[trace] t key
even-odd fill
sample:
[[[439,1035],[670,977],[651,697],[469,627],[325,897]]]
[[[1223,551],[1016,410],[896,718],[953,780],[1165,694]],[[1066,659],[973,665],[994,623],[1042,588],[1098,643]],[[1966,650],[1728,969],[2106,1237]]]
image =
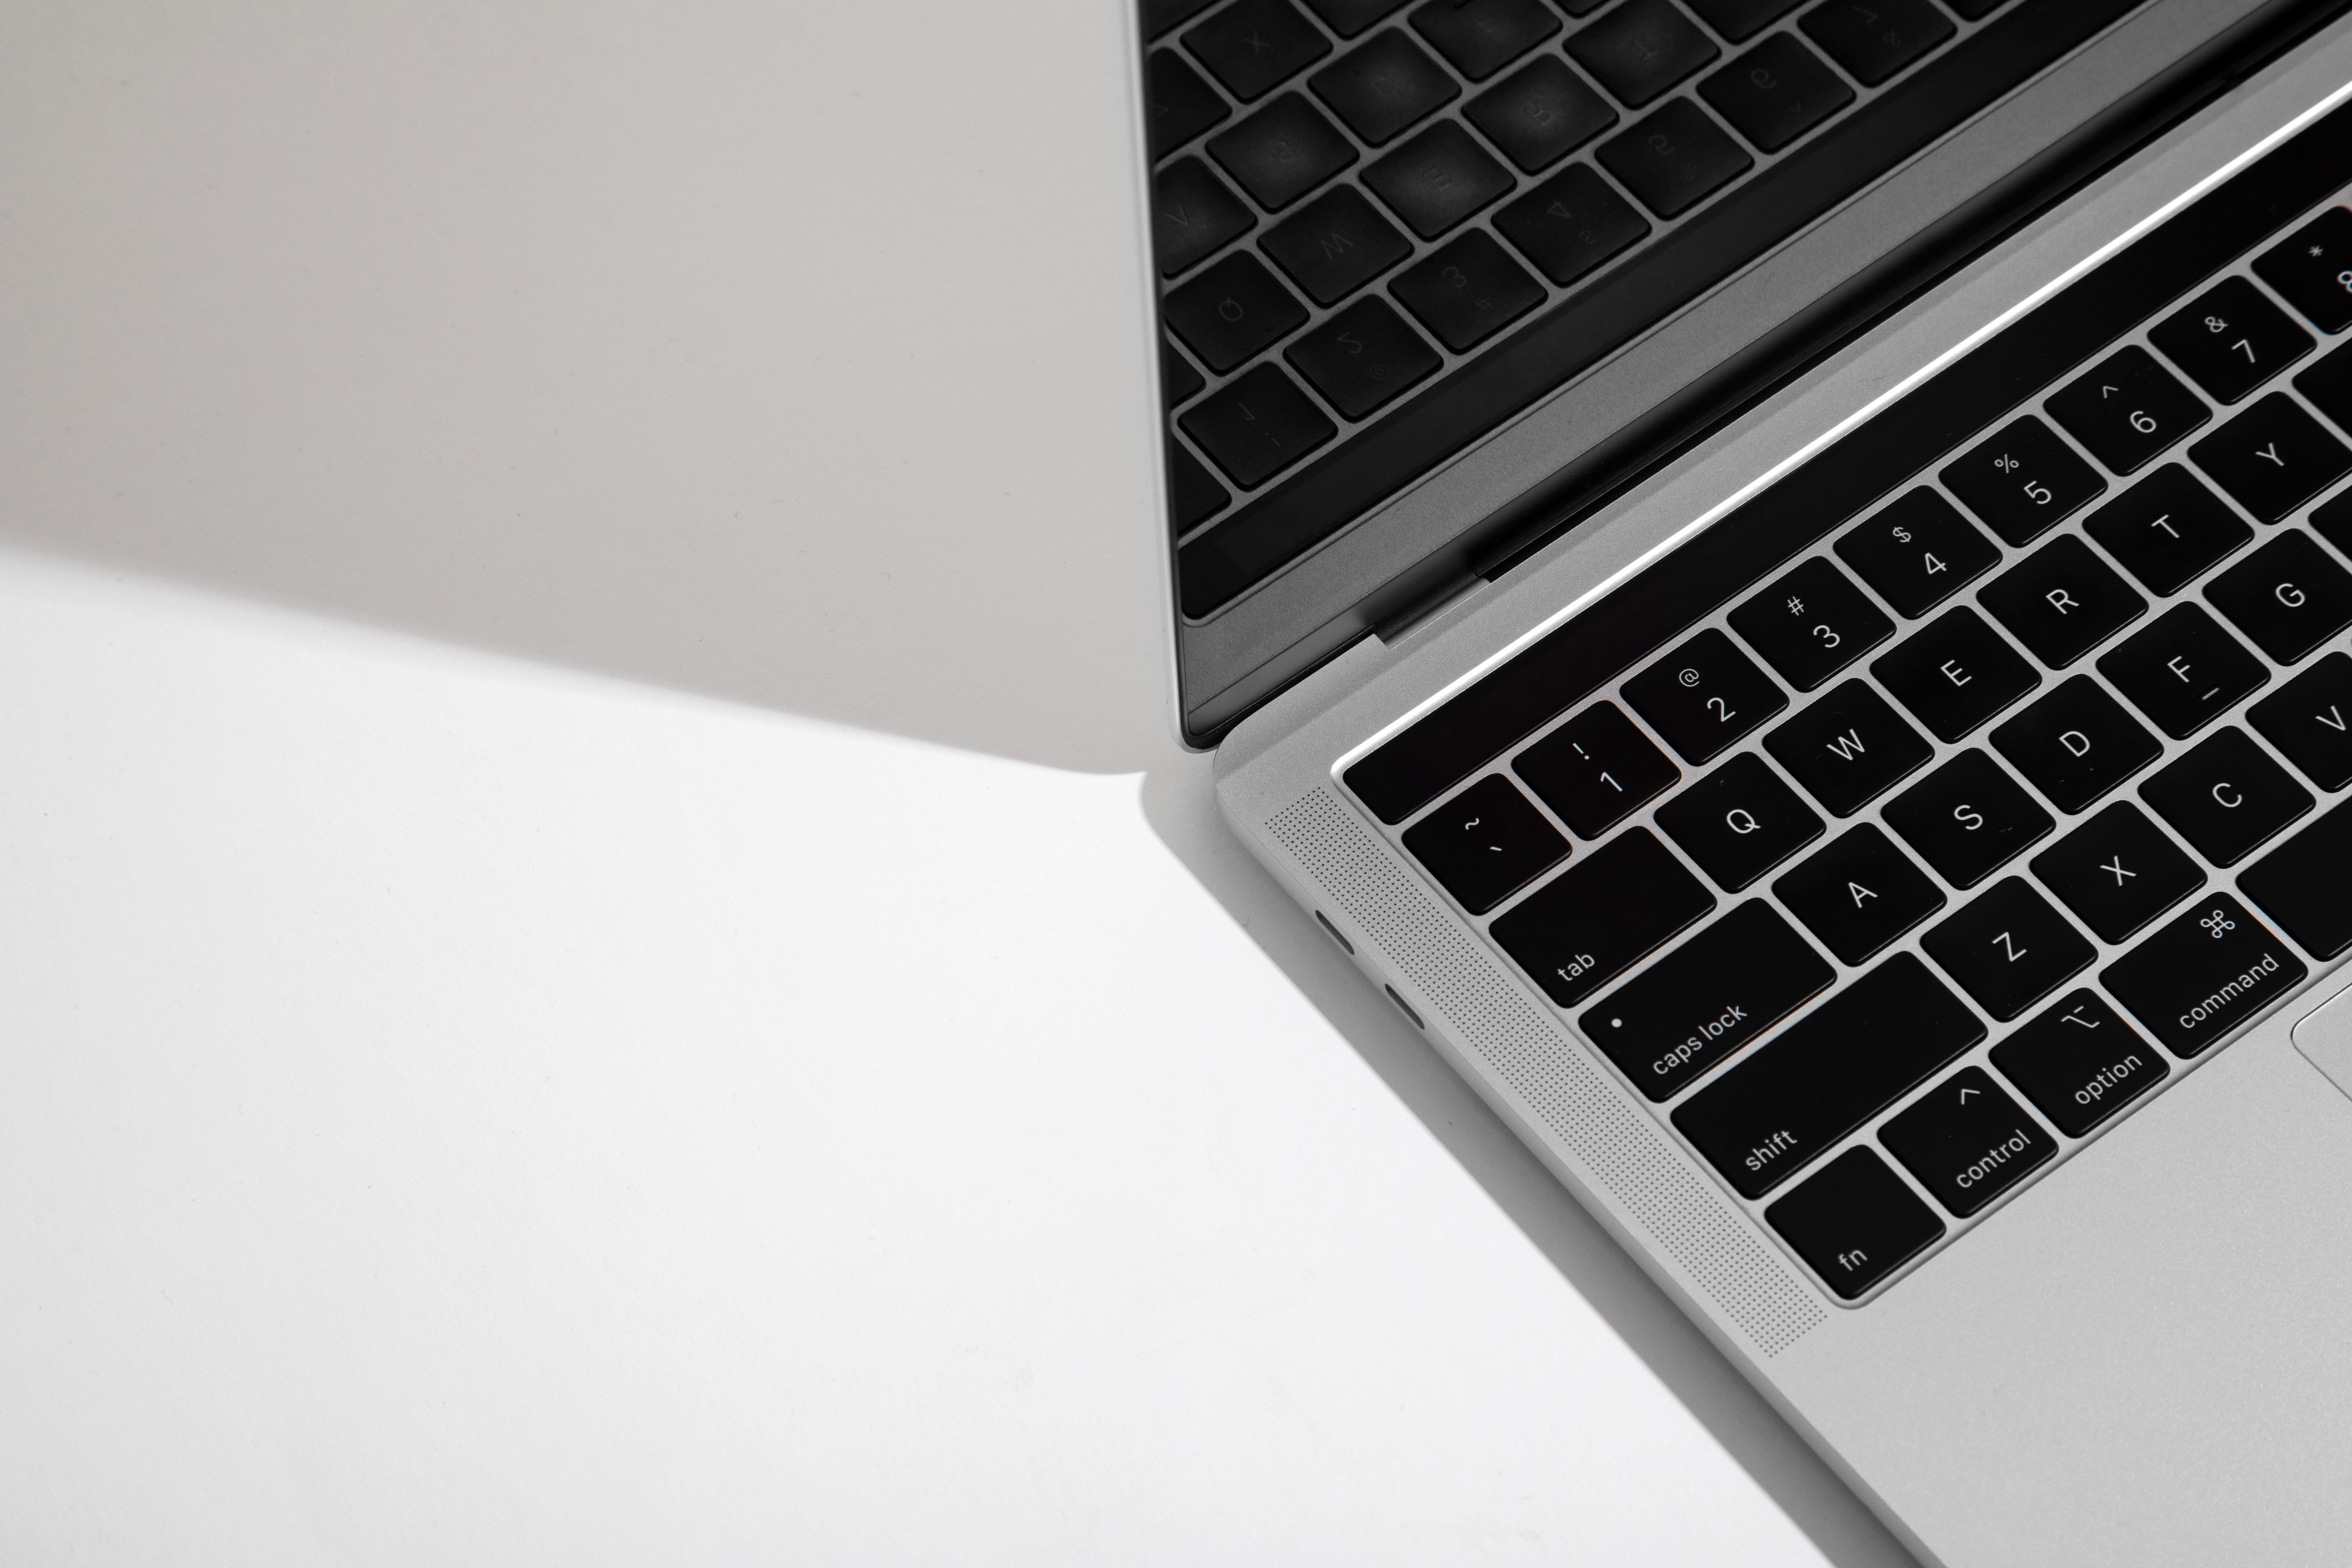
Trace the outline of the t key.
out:
[[[2252,539],[2252,529],[2179,463],[2163,466],[2086,520],[2085,530],[2153,594],[2168,596]]]
[[[1680,781],[1680,772],[1615,705],[1603,701],[1584,711],[1513,760],[1513,769],[1581,838],[1595,839],[1655,795]]]
[[[1714,758],[1741,736],[1787,706],[1787,695],[1720,630],[1711,629],[1700,633],[1664,659],[1628,681],[1622,688],[1625,698],[1689,763],[1701,764]]]

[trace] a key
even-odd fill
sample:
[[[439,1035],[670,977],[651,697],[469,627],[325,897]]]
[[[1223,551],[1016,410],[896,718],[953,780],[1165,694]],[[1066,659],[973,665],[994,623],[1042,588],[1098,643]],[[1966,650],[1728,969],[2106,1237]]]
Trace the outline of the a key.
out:
[[[1338,428],[1279,368],[1270,363],[1257,366],[1198,402],[1179,418],[1182,427],[1243,489],[1252,488],[1332,438]]]
[[[2129,571],[2148,591],[2161,596],[2171,595],[2252,539],[2252,530],[2183,466],[2174,462],[2162,467],[2085,520],[2085,531]]]
[[[1289,205],[1358,159],[1356,150],[1342,132],[1298,92],[1279,95],[1236,125],[1209,139],[1206,149],[1223,170],[1261,205],[1271,211]]]
[[[1651,231],[1649,222],[1594,171],[1580,162],[1505,205],[1496,213],[1494,226],[1556,284],[1570,283],[1639,240]]]
[[[1836,973],[1769,904],[1755,900],[1734,910],[1579,1017],[1582,1031],[1654,1101],[1664,1100],[1746,1045],[1833,982]]]
[[[1567,1007],[1581,1002],[1602,984],[1713,910],[1714,895],[1646,830],[1635,827],[1582,858],[1491,924],[1494,938],[1559,1006]]]
[[[1742,1195],[1759,1197],[1834,1145],[1858,1126],[1985,1037],[1985,1025],[1910,952],[1898,952],[1686,1100],[1671,1116],[1675,1126]]]
[[[2022,546],[2105,490],[2106,482],[2039,419],[2031,416],[2020,418],[1944,468],[1938,477],[1982,522],[2011,546]]]
[[[1865,85],[1877,86],[1954,35],[1954,25],[1928,0],[1832,0],[1805,13],[1799,24],[1816,43]]]
[[[1845,964],[1858,966],[1946,904],[1946,896],[1875,825],[1864,824],[1851,829],[1775,881],[1772,890],[1816,938]]]
[[[1330,51],[1332,46],[1317,26],[1286,0],[1238,0],[1183,34],[1183,46],[1237,99],[1246,102],[1255,100]]]
[[[1616,122],[1617,114],[1605,100],[1557,57],[1546,54],[1472,100],[1464,114],[1524,171],[1533,173],[1547,167]]]
[[[1742,889],[1822,832],[1822,820],[1753,752],[1742,753],[1658,809],[1654,816],[1659,827],[1720,884],[1731,890]]]
[[[1690,8],[1722,36],[1735,42],[1743,41],[1796,5],[1797,0],[1689,0]]]
[[[2161,1054],[2145,1041],[2095,993],[2084,988],[2067,995],[1990,1050],[1991,1063],[2067,1136],[2081,1138],[2163,1081],[2170,1071]]]
[[[1691,100],[1677,97],[1599,147],[1595,156],[1657,216],[1672,218],[1694,205],[1753,165],[1753,158]]]
[[[1622,102],[1638,109],[1717,58],[1719,49],[1667,0],[1625,0],[1580,30],[1567,42],[1570,55]]]
[[[1171,519],[1173,531],[1180,536],[1223,508],[1231,500],[1231,494],[1189,450],[1172,442],[1169,443]]]
[[[1226,188],[1200,158],[1188,156],[1168,166],[1155,177],[1153,197],[1154,250],[1163,275],[1172,277],[1189,268],[1253,226],[1256,219],[1244,202]]]
[[[2324,961],[2336,958],[2352,947],[2352,899],[2346,898],[2346,889],[2352,886],[2352,803],[2337,805],[2238,874],[2238,889],[2299,943]]]
[[[1402,30],[1390,28],[1310,77],[1308,87],[1369,145],[1381,146],[1461,93],[1459,84]]]
[[[2011,877],[1993,884],[1958,911],[1930,929],[1919,940],[1924,950],[1998,1021],[2015,1017],[2093,963],[2096,950],[2023,878]]]
[[[1778,34],[1702,81],[1698,90],[1709,105],[1754,145],[1767,152],[1778,151],[1854,100],[1853,89],[1791,34]]]
[[[1570,853],[1569,843],[1506,777],[1492,774],[1438,808],[1402,835],[1405,847],[1471,914],[1484,914]]]
[[[1990,732],[1993,747],[2062,811],[2076,814],[2159,757],[2162,744],[2090,677],[2076,675]]]
[[[2322,330],[2334,334],[2352,325],[2352,212],[2341,206],[2329,209],[2253,262],[2253,269],[2264,281]]]
[[[2150,331],[2149,335],[2157,349],[2189,375],[2208,395],[2223,404],[2235,403],[2272,376],[2312,351],[2313,340],[2245,279],[2231,277]]]
[[[2114,472],[2129,474],[2212,417],[2209,407],[2140,346],[2130,344],[2047,401],[2045,406],[2053,417]]]
[[[2275,523],[2352,469],[2352,451],[2282,392],[2264,396],[2188,450],[2192,461],[2259,521]]]
[[[1947,742],[1956,742],[2042,683],[2040,676],[1971,609],[1952,608],[1871,665],[1872,672],[1929,731]]]
[[[1471,81],[1484,79],[1559,30],[1561,22],[1540,0],[1430,0],[1409,14],[1410,24]]]
[[[1761,654],[1785,681],[1801,691],[1812,690],[1893,633],[1894,623],[1830,562],[1815,557],[1780,579],[1728,616],[1732,628]]]
[[[1213,372],[1228,372],[1307,321],[1307,310],[1268,268],[1247,250],[1235,252],[1169,293],[1163,302],[1163,315],[1179,336]]]
[[[1991,581],[1978,594],[1978,601],[2048,667],[2061,669],[2146,612],[2147,603],[2114,569],[2102,563],[2080,538],[2068,534],[2048,543]]]
[[[1454,121],[1441,120],[1365,168],[1362,181],[1412,228],[1426,239],[1445,233],[1512,188],[1513,179],[1504,166],[1478,147],[1469,132]]]
[[[2196,1057],[2304,980],[2308,969],[2290,948],[2227,892],[2213,889],[2144,940],[2129,953],[2100,973],[2101,983],[2147,1030],[2179,1057]]]
[[[1840,1299],[1853,1300],[1942,1237],[1947,1226],[1872,1149],[1856,1146],[1765,1210],[1766,1219]]]
[[[1227,118],[1232,113],[1223,99],[1175,49],[1156,49],[1150,58],[1148,78],[1151,155],[1156,159]]]
[[[1402,271],[1389,287],[1431,332],[1457,353],[1465,353],[1543,301],[1543,286],[1483,229],[1472,229]]]
[[[2116,802],[2066,835],[2032,861],[2033,874],[2105,942],[2119,943],[2205,883],[2205,873],[2129,802]]]
[[[1821,804],[1837,816],[1848,816],[1931,758],[1933,747],[1903,720],[1875,689],[1857,679],[1840,685],[1765,739],[1764,747]]]
[[[1924,487],[1915,489],[1843,538],[1835,547],[1837,554],[1902,616],[1915,620],[2000,561],[2000,550],[1939,493]]]
[[[2047,1132],[1980,1068],[1968,1067],[1933,1089],[1879,1129],[1880,1142],[1953,1214],[1964,1217],[1978,1213],[2055,1154],[2056,1144]]]
[[[2197,605],[2179,604],[2098,659],[2096,668],[2163,731],[2182,740],[2269,679],[2268,670]]]
[[[1437,370],[1443,360],[1385,300],[1371,296],[1359,300],[1302,334],[1284,353],[1289,363],[1343,415],[1351,419],[1362,419]]]
[[[1293,280],[1320,304],[1331,305],[1411,254],[1412,243],[1352,185],[1342,184],[1318,197],[1265,233],[1259,244]]]
[[[1707,629],[1622,686],[1623,697],[1688,763],[1701,765],[1788,705],[1787,695],[1719,630]]]
[[[1603,701],[1585,710],[1512,760],[1513,770],[1580,838],[1595,839],[1682,778],[1678,769],[1614,704]]]
[[[2352,783],[2352,658],[2340,651],[2328,654],[2247,712],[2253,728],[2322,790],[2336,791]]]
[[[2204,590],[2204,597],[2263,653],[2281,664],[2294,664],[2352,622],[2352,577],[2302,531],[2290,529],[2271,539],[2243,562],[2219,574]]]
[[[2231,866],[2313,807],[2313,797],[2241,730],[2231,725],[2219,730],[2150,777],[2139,788],[2140,796],[2201,854],[2217,865]]]
[[[1882,814],[1889,826],[1946,879],[1963,889],[1972,887],[2053,830],[2053,818],[1981,751],[1974,748],[1958,754],[1887,804]]]

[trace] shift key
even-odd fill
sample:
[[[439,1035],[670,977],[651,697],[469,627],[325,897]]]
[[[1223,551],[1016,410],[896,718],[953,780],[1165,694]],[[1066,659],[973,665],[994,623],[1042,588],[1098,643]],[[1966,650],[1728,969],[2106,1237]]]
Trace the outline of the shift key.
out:
[[[1674,1123],[1741,1194],[1759,1197],[1836,1144],[1845,1135],[1983,1038],[1986,1026],[1910,952],[1896,954],[1743,1063],[1735,1066],[1674,1112]]]

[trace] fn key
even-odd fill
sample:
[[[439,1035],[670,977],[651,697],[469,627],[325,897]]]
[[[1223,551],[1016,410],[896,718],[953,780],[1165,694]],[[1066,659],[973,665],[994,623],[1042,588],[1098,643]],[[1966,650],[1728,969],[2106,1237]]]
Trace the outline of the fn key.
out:
[[[1857,1147],[1844,1153],[1766,1210],[1765,1217],[1840,1298],[1853,1300],[1944,1234],[1945,1226],[1871,1149]]]

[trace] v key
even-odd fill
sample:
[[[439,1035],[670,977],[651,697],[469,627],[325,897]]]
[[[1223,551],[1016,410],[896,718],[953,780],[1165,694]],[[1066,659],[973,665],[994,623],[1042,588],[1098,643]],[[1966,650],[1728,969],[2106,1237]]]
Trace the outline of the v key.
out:
[[[2340,651],[2329,653],[2249,710],[2248,717],[2253,727],[2320,789],[2334,791],[2352,784],[2352,658]]]

